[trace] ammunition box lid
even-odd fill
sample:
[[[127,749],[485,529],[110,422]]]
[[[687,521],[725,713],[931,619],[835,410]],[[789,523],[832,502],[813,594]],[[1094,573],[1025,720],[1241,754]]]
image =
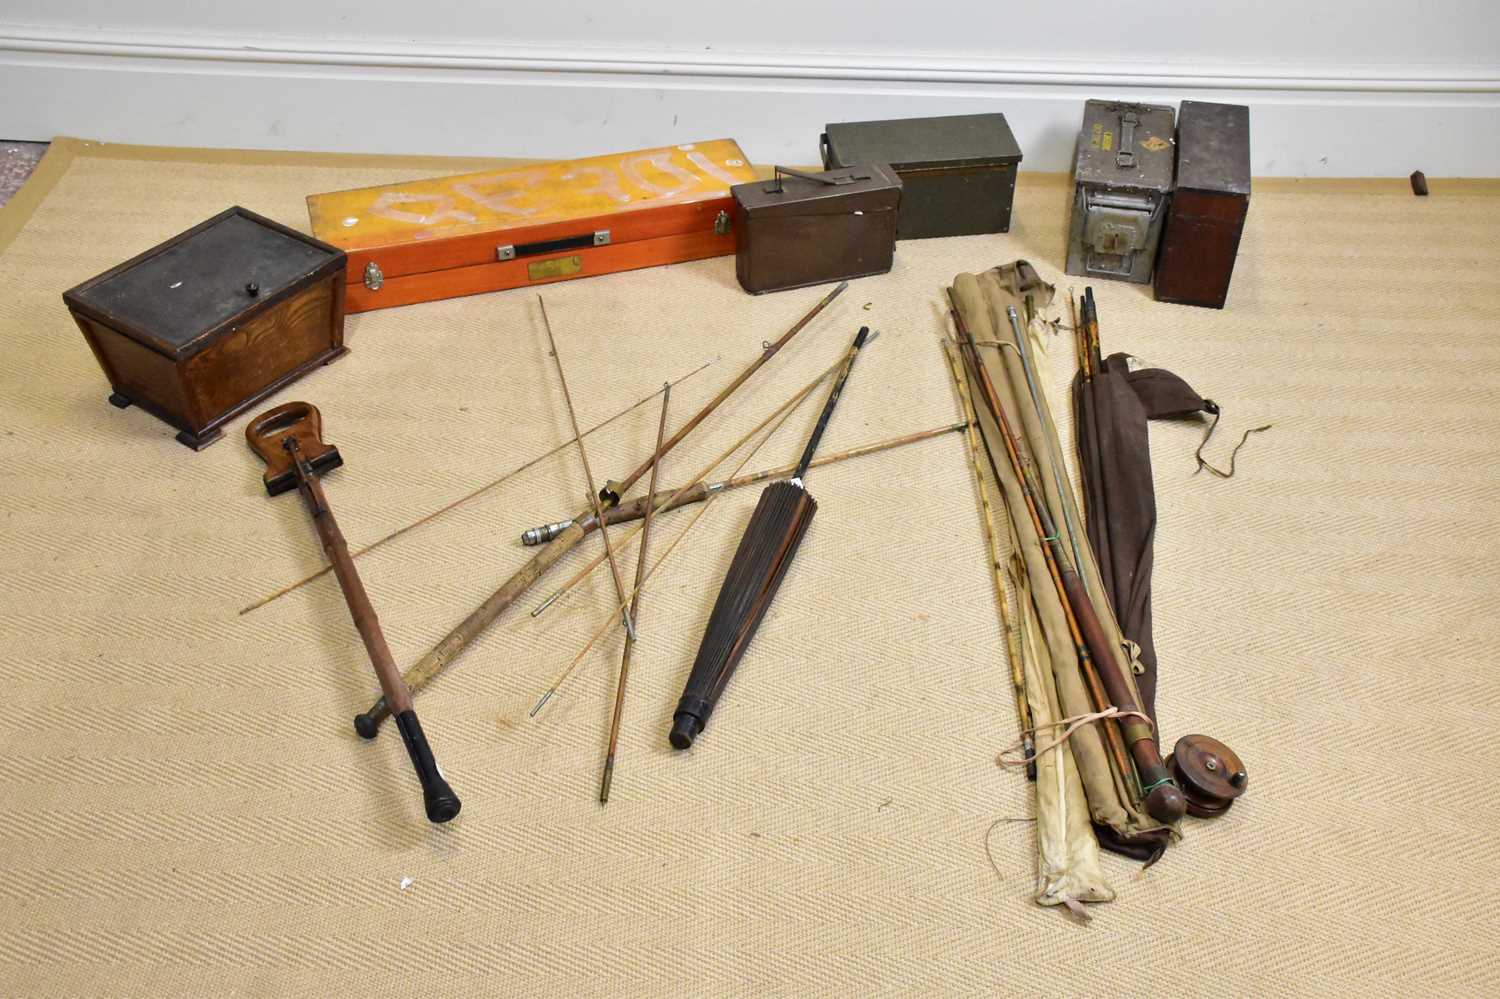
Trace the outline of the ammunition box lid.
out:
[[[236,206],[65,293],[67,304],[160,353],[182,358],[198,351],[219,331],[276,302],[288,292],[322,274],[331,273],[346,258],[342,251]]]
[[[1096,184],[1109,187],[1168,193],[1172,190],[1174,173],[1174,111],[1171,107],[1096,100],[1085,102],[1083,122],[1077,145],[1074,172],[1076,182]]]
[[[1177,189],[1248,195],[1251,187],[1249,136],[1249,110],[1246,106],[1184,100],[1181,105],[1178,121]]]
[[[848,215],[856,212],[893,211],[899,207],[903,181],[884,163],[841,168],[805,176],[787,174],[776,178],[735,185],[731,189],[736,205],[751,220],[770,217],[799,217],[817,215]]]
[[[824,152],[824,165],[835,166],[884,162],[897,171],[1019,164],[1023,155],[1002,113],[981,114],[827,124],[824,139],[827,147]]]

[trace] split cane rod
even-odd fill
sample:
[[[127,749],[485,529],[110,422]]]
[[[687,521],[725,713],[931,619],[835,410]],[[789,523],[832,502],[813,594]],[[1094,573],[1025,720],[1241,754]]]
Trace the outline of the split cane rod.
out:
[[[659,513],[704,501],[715,493],[773,479],[788,477],[795,472],[798,463],[790,463],[779,467],[761,470],[714,482],[701,482],[688,489],[661,489],[655,501],[654,512]],[[967,429],[968,422],[960,422],[882,440],[816,458],[808,467],[812,469],[905,446]],[[646,497],[638,497],[604,511],[605,522],[612,526],[642,519],[646,510]],[[522,533],[522,544],[529,546],[543,545],[575,523],[571,519],[530,528]],[[597,521],[590,517],[581,524],[586,532],[597,530]]]
[[[1111,702],[1121,712],[1120,727],[1136,767],[1148,814],[1167,826],[1180,820],[1186,812],[1186,800],[1164,765],[1152,736],[1152,727],[1140,719],[1141,709],[1118,663],[1078,572],[1070,563],[1049,511],[1034,490],[1019,455],[1022,445],[1012,429],[992,381],[979,356],[975,339],[963,320],[954,291],[950,288],[954,319],[968,359],[978,375],[985,402],[1000,429],[1011,468],[1020,485],[1033,526],[1042,546],[1055,586],[1075,636],[1094,663]]]
[[[423,791],[426,816],[434,823],[444,823],[457,815],[462,805],[437,766],[401,676],[323,490],[318,476],[343,464],[336,448],[321,441],[321,418],[318,410],[306,402],[292,402],[272,409],[249,423],[246,433],[250,446],[268,465],[263,482],[272,497],[296,487],[303,498],[337,578],[352,617],[392,711]]]
[[[576,517],[574,526],[564,531],[545,546],[445,637],[402,675],[409,690],[417,691],[443,672],[468,644],[489,626],[553,565],[573,549],[584,536],[585,531],[577,522],[588,516],[592,510],[585,510]],[[612,506],[637,481],[648,472],[655,461],[669,452],[691,431],[800,332],[847,287],[848,282],[841,282],[778,339],[765,346],[761,354],[651,455],[638,465],[624,480],[607,482],[601,491]],[[355,720],[356,731],[363,737],[373,738],[380,724],[390,713],[390,704],[383,696]]]
[[[572,401],[561,358],[542,296],[538,294],[538,301],[552,356],[555,363],[567,410],[588,486],[591,504],[595,518],[602,524],[600,532],[617,595],[623,602],[625,589],[603,514],[602,498],[595,490],[595,485],[587,450]],[[631,641],[635,638],[634,624],[629,613],[622,615],[622,622]],[[661,443],[658,439],[657,446],[659,452]]]
[[[635,645],[638,639],[640,602],[646,569],[650,538],[656,504],[660,460],[659,455],[651,470],[646,498],[646,507],[638,554],[634,586],[628,613],[633,626],[625,639],[617,681],[607,752],[602,771],[599,798],[600,804],[607,804],[614,774],[625,693]],[[670,383],[664,387],[657,439],[658,452],[665,435],[670,395]]]
[[[1082,679],[1095,710],[1102,711],[1110,705],[1111,700],[1092,656],[1082,637],[1072,610],[1059,588],[1059,598],[1078,662]],[[1135,766],[1128,754],[1122,733],[1117,725],[1105,722],[1100,729],[1104,745],[1114,768],[1126,786],[1130,801],[1138,803],[1141,796]],[[987,438],[981,437],[983,448],[999,482],[1001,477]],[[1032,485],[1023,470],[1021,483],[1024,488]],[[1054,583],[1058,583],[1055,568],[1049,560],[1048,567],[1053,576]],[[955,311],[955,323],[964,330],[961,317]],[[977,385],[978,373],[970,379]],[[964,355],[966,369],[968,355],[966,351]],[[965,346],[960,342],[959,349],[963,351]]]

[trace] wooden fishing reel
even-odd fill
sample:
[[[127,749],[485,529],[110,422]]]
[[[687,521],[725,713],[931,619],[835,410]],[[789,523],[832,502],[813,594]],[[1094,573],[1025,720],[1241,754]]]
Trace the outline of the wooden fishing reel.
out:
[[[1188,813],[1197,817],[1211,817],[1223,814],[1248,787],[1248,777],[1242,762],[1228,746],[1206,735],[1190,734],[1180,738],[1165,763],[1186,799]]]

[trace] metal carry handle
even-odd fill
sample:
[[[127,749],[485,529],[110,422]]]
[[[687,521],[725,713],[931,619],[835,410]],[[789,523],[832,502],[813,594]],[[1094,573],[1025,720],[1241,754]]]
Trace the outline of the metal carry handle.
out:
[[[826,174],[815,174],[781,166],[775,166],[772,185],[768,185],[765,189],[767,193],[783,193],[782,175],[786,175],[831,186],[844,186],[860,180],[870,180],[870,174],[850,174],[831,177]]]
[[[581,234],[574,236],[523,244],[504,244],[496,247],[496,257],[498,261],[508,261],[523,257],[592,246],[602,246],[611,244],[611,231],[606,229]]]
[[[1131,168],[1135,166],[1135,155],[1133,151],[1135,129],[1139,122],[1139,118],[1134,110],[1123,110],[1120,117],[1121,136],[1115,162],[1118,168]]]

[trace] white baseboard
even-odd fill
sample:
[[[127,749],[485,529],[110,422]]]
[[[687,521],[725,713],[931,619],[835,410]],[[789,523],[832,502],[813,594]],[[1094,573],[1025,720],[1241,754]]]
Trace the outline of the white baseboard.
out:
[[[144,144],[362,152],[559,157],[731,136],[758,162],[815,162],[818,136],[825,122],[1003,110],[1025,153],[1024,169],[1067,170],[1083,98],[1107,96],[1173,104],[1186,97],[1251,105],[1253,169],[1258,176],[1402,176],[1418,168],[1435,177],[1500,175],[1500,67],[1322,67],[1111,64],[718,51],[710,53],[540,47],[323,43],[264,38],[253,43],[212,38],[0,26],[0,137],[39,140],[59,133]]]

